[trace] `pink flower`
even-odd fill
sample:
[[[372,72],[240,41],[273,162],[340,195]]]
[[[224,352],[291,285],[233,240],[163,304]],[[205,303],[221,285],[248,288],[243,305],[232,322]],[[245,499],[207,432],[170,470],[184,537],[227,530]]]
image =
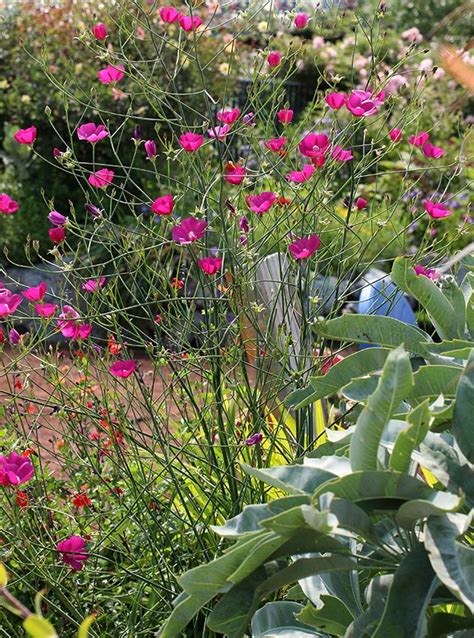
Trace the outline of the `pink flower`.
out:
[[[432,143],[428,141],[423,144],[422,149],[423,154],[427,157],[437,159],[446,153],[442,148],[441,148],[432,144]]]
[[[106,279],[103,275],[96,280],[93,279],[89,280],[82,285],[83,290],[88,292],[93,293],[104,286],[106,281]]]
[[[342,108],[346,102],[347,96],[343,93],[334,92],[327,95],[325,99],[329,107],[333,110],[338,110]]]
[[[77,135],[79,140],[83,140],[87,141],[92,144],[96,143],[109,135],[109,133],[104,125],[97,125],[94,123],[90,122],[82,125],[77,129]]]
[[[435,280],[439,278],[439,274],[437,270],[436,269],[428,268],[424,268],[423,266],[419,265],[415,265],[414,268],[415,274],[418,276],[424,276],[430,279]]]
[[[359,210],[365,209],[367,207],[367,203],[368,203],[366,199],[362,197],[358,197],[355,201],[355,207]]]
[[[269,140],[264,142],[265,147],[272,151],[273,152],[279,152],[287,142],[287,138],[283,137],[279,137],[281,138],[273,138]]]
[[[159,11],[159,15],[163,22],[168,23],[173,23],[177,21],[181,15],[181,13],[171,6],[166,7],[161,7]]]
[[[45,318],[51,318],[55,313],[57,309],[57,305],[50,303],[45,303],[43,304],[39,304],[35,305],[35,310],[38,316]]]
[[[11,345],[15,346],[19,344],[21,340],[21,336],[19,332],[14,328],[10,330],[9,335],[9,341]]]
[[[246,197],[246,203],[250,210],[255,212],[260,215],[262,215],[269,210],[271,206],[275,203],[276,199],[276,194],[272,192],[265,191],[260,194],[254,195],[250,195]]]
[[[108,28],[107,27],[104,23],[100,22],[93,27],[93,33],[96,39],[99,40],[104,40],[107,36],[108,32]]]
[[[198,16],[194,15],[192,16],[180,15],[178,19],[179,24],[182,29],[186,32],[190,32],[198,28],[202,24],[202,20]]]
[[[128,360],[118,360],[110,366],[109,370],[112,375],[118,378],[128,378],[136,369],[136,365],[135,360],[132,359]]]
[[[213,275],[217,273],[221,269],[223,260],[217,257],[207,257],[198,260],[198,264],[202,271],[209,275]]]
[[[424,131],[420,131],[422,132],[410,136],[408,141],[410,145],[413,145],[419,147],[423,146],[429,139],[429,134]]]
[[[32,126],[26,129],[20,129],[14,134],[14,138],[18,143],[23,144],[32,145],[36,138],[37,134],[37,130],[35,126]]]
[[[74,571],[81,571],[83,568],[85,563],[89,558],[89,554],[87,550],[85,550],[86,542],[83,538],[77,535],[73,535],[67,539],[60,542],[56,545],[56,550],[61,554],[61,558],[64,563],[69,565]]]
[[[215,126],[207,130],[209,137],[221,141],[225,140],[225,139],[228,134],[230,130],[230,126],[227,124],[220,126]]]
[[[55,226],[62,226],[66,224],[68,220],[69,219],[57,211],[56,210],[52,210],[48,215],[48,221]]]
[[[376,96],[373,95],[372,91],[354,90],[345,101],[346,107],[353,115],[358,117],[374,115],[378,112],[378,107],[383,104],[384,96],[383,91]]]
[[[116,67],[109,65],[104,69],[99,71],[98,74],[98,78],[102,84],[111,84],[120,81],[125,75],[125,70],[124,66],[120,65]]]
[[[338,161],[344,162],[349,161],[353,159],[353,156],[350,149],[346,150],[344,149],[340,146],[337,146],[333,149],[332,154],[332,158],[337,160]]]
[[[281,62],[282,57],[281,56],[280,52],[276,51],[271,51],[268,55],[267,61],[269,66],[273,68],[278,66]]]
[[[305,13],[300,13],[296,14],[294,22],[297,29],[302,29],[306,27],[308,23],[309,19],[308,15]]]
[[[192,132],[188,132],[181,135],[179,139],[179,143],[184,150],[188,152],[193,152],[197,150],[202,144],[204,139],[203,135],[197,134]]]
[[[240,115],[240,109],[236,107],[236,108],[229,110],[222,110],[217,113],[217,119],[222,123],[230,125],[236,121]]]
[[[22,297],[18,294],[14,294],[9,290],[3,287],[3,284],[0,284],[0,317],[8,316],[16,311],[22,301]]]
[[[21,455],[13,451],[7,456],[0,456],[0,485],[5,486],[17,486],[23,484],[33,477],[34,473],[34,468],[29,457]]]
[[[282,109],[277,112],[277,117],[281,124],[288,124],[292,122],[294,114],[294,111],[291,109]]]
[[[452,213],[452,211],[448,209],[440,202],[434,202],[430,200],[426,200],[424,203],[424,207],[429,216],[435,219],[449,217]]]
[[[46,293],[46,282],[41,282],[38,286],[29,288],[22,293],[24,297],[30,301],[41,301]]]
[[[263,436],[261,432],[257,432],[245,440],[245,445],[249,446],[247,447],[253,446],[262,442],[263,438]]]
[[[316,169],[313,164],[306,164],[302,171],[292,171],[285,177],[290,181],[297,183],[302,183],[308,180],[312,176]]]
[[[151,206],[152,212],[158,215],[169,215],[172,213],[174,206],[174,200],[173,195],[169,194],[156,198],[153,202]]]
[[[395,142],[399,142],[402,138],[402,130],[398,128],[393,128],[389,133],[391,140]]]
[[[236,185],[241,184],[244,179],[246,175],[246,168],[232,163],[228,163],[225,167],[224,180],[231,184]]]
[[[329,139],[325,134],[309,133],[300,142],[298,148],[303,155],[311,158],[317,161],[323,159],[324,161],[324,154],[329,145]]]
[[[92,329],[89,324],[81,323],[79,313],[73,308],[71,306],[65,305],[62,312],[59,316],[57,323],[58,328],[64,337],[76,340],[80,338],[85,340],[90,334]]]
[[[0,213],[5,214],[12,214],[18,211],[20,205],[16,201],[12,199],[6,194],[2,193],[0,196]]]
[[[419,43],[423,40],[423,36],[422,35],[417,27],[412,27],[402,32],[401,36],[402,38],[407,40],[411,43]]]
[[[48,230],[48,234],[50,238],[54,243],[58,244],[62,243],[65,239],[66,233],[65,234],[65,229],[62,227],[53,227]]]
[[[303,238],[296,241],[289,245],[289,249],[292,255],[296,259],[305,259],[309,257],[317,251],[321,244],[320,238],[315,233],[306,238]]]
[[[336,365],[344,359],[345,358],[339,355],[334,355],[333,357],[329,357],[324,363],[321,368],[321,374],[324,375],[334,366]]]
[[[114,171],[109,169],[104,168],[96,172],[91,174],[88,179],[89,183],[94,187],[99,188],[105,188],[112,183],[114,176]]]
[[[144,144],[145,151],[147,156],[147,159],[151,160],[155,159],[155,158],[157,154],[157,150],[156,143],[152,140],[146,140]]]
[[[190,217],[183,220],[180,224],[173,227],[172,230],[172,239],[177,243],[183,245],[190,244],[200,239],[204,236],[207,225],[206,220],[200,220],[194,217]]]

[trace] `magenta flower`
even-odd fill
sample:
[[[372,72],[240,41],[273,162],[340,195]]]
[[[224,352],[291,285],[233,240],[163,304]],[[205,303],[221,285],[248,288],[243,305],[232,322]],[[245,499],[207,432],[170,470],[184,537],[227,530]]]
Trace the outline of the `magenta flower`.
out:
[[[312,176],[316,169],[314,165],[310,164],[306,164],[301,171],[291,171],[286,177],[289,181],[297,183],[302,183],[308,180]]]
[[[14,328],[10,330],[9,335],[9,341],[12,346],[15,346],[19,344],[21,340],[21,336],[19,332]]]
[[[114,176],[114,171],[109,169],[104,168],[96,172],[91,174],[88,179],[89,183],[94,187],[99,188],[105,188],[112,183]]]
[[[180,221],[182,222],[172,228],[172,239],[181,245],[185,245],[190,244],[200,239],[204,236],[207,226],[207,222],[204,220],[200,220],[194,217],[190,217]]]
[[[147,140],[144,144],[145,151],[147,156],[147,159],[152,160],[156,159],[157,153],[157,149],[155,141],[151,140]]]
[[[38,316],[45,318],[51,318],[55,313],[58,307],[54,304],[50,303],[45,303],[43,304],[39,304],[35,305],[35,310]]]
[[[80,323],[80,315],[75,309],[68,305],[65,305],[62,312],[59,316],[57,323],[58,328],[64,337],[75,340],[79,339],[86,339],[90,334],[92,329],[90,325],[85,323]]]
[[[9,290],[3,287],[3,284],[0,284],[0,317],[8,316],[14,313],[22,302],[22,298],[19,294],[14,294]]]
[[[329,107],[333,110],[338,110],[342,108],[346,102],[347,96],[343,93],[334,92],[327,95],[325,99]]]
[[[167,7],[161,7],[159,11],[159,15],[163,22],[168,23],[173,23],[177,21],[182,14],[172,6]]]
[[[263,439],[263,436],[261,432],[257,432],[245,440],[245,444],[250,447],[261,443]]]
[[[250,195],[246,197],[246,201],[247,205],[251,211],[255,212],[261,216],[270,209],[275,202],[277,198],[274,192],[265,191],[260,194],[254,195]]]
[[[37,134],[37,130],[35,126],[30,127],[25,129],[19,129],[13,136],[16,141],[21,144],[32,145],[36,138]]]
[[[297,29],[302,29],[306,27],[308,23],[309,19],[308,15],[305,13],[300,13],[296,14],[294,22]]]
[[[289,249],[292,255],[296,259],[305,259],[311,256],[317,251],[321,244],[320,238],[315,233],[306,238],[302,238],[296,241],[289,245]]]
[[[217,113],[217,118],[221,123],[230,125],[236,121],[240,115],[241,111],[237,107],[230,110],[222,110]]]
[[[338,161],[344,162],[349,161],[353,159],[353,157],[352,153],[350,149],[344,149],[340,146],[336,146],[333,150],[331,155],[333,159],[335,159]]]
[[[264,142],[265,147],[272,151],[273,152],[279,152],[287,142],[287,138],[283,137],[279,137],[281,138],[273,138],[269,140]]]
[[[120,81],[125,75],[125,67],[121,65],[116,67],[109,65],[104,69],[99,71],[98,74],[98,78],[102,84],[111,84]]]
[[[198,16],[194,15],[192,16],[180,15],[178,19],[179,24],[182,29],[186,32],[190,32],[198,28],[202,24],[202,20]]]
[[[428,141],[423,144],[422,149],[423,154],[427,157],[437,159],[446,153],[441,147],[439,147],[434,145]]]
[[[391,140],[395,142],[399,142],[402,138],[402,130],[398,128],[393,128],[389,133]]]
[[[241,184],[244,179],[246,175],[246,168],[232,163],[228,163],[225,167],[224,180],[231,184],[236,185]]]
[[[46,287],[47,287],[45,282],[41,282],[38,286],[32,287],[29,288],[22,293],[25,298],[33,302],[37,301],[41,301],[44,297],[46,293]]]
[[[172,213],[174,206],[174,200],[173,195],[167,193],[166,195],[159,197],[152,202],[151,208],[152,212],[158,215],[169,215]]]
[[[118,378],[127,378],[135,372],[136,368],[136,364],[134,360],[130,359],[131,360],[118,360],[110,366],[109,370],[112,375]]]
[[[247,233],[249,232],[250,228],[249,223],[248,225],[248,220],[246,216],[242,216],[239,220],[239,227],[242,232]]]
[[[220,126],[215,126],[207,130],[208,134],[210,138],[216,139],[220,141],[224,141],[230,130],[230,126],[227,124]]]
[[[355,207],[359,210],[365,209],[367,207],[367,203],[368,203],[366,199],[362,197],[358,197],[355,201]]]
[[[76,571],[81,571],[83,568],[85,563],[89,558],[89,552],[85,549],[86,545],[86,540],[77,535],[73,535],[67,539],[60,542],[56,545],[56,549],[61,555],[62,561]]]
[[[243,116],[242,121],[244,125],[251,127],[255,126],[255,114],[252,112],[250,112]]]
[[[48,234],[50,238],[54,243],[58,244],[62,243],[65,239],[66,233],[65,234],[65,229],[62,227],[53,227],[48,230]]]
[[[434,202],[430,200],[426,200],[424,203],[424,207],[429,216],[435,219],[444,218],[450,216],[453,212],[447,208],[440,202]]]
[[[282,109],[277,112],[277,117],[281,124],[288,124],[292,122],[294,114],[294,111],[291,109]]]
[[[104,276],[100,276],[99,278],[95,280],[93,279],[89,280],[82,285],[82,289],[87,292],[93,293],[95,292],[104,286],[106,282],[106,278]]]
[[[188,152],[193,152],[199,149],[203,142],[205,136],[191,132],[186,133],[181,135],[179,139],[179,143],[184,150]]]
[[[104,40],[107,36],[108,32],[108,28],[107,27],[104,23],[100,22],[93,27],[93,33],[96,39],[99,40]]]
[[[83,140],[87,141],[92,144],[96,143],[109,135],[109,133],[104,125],[97,125],[94,123],[90,122],[82,125],[77,129],[77,135],[79,140]]]
[[[55,226],[62,226],[66,224],[68,220],[69,219],[57,211],[56,210],[52,210],[48,215],[48,221]]]
[[[345,102],[346,108],[354,115],[358,117],[369,116],[374,115],[378,112],[378,108],[383,104],[384,96],[383,91],[376,96],[373,95],[372,91],[354,90],[348,97]]]
[[[202,271],[209,275],[213,275],[220,271],[222,266],[223,261],[222,258],[216,257],[207,257],[198,260],[198,265]]]
[[[414,268],[415,274],[418,276],[424,276],[430,279],[434,280],[438,279],[440,275],[439,274],[437,270],[432,268],[424,268],[423,266],[419,265],[415,265]]]
[[[428,143],[429,137],[430,137],[428,133],[424,131],[420,131],[422,132],[410,136],[408,142],[411,145],[419,147],[423,146],[427,141]]]
[[[269,66],[273,68],[278,66],[281,62],[282,57],[279,51],[271,51],[268,55],[267,61]]]
[[[0,196],[0,213],[5,214],[12,214],[18,211],[20,205],[16,201],[12,199],[6,194],[2,193]]]
[[[301,153],[305,156],[312,158],[314,161],[324,157],[325,152],[329,146],[329,139],[326,134],[309,133],[301,140],[298,147]]]
[[[7,456],[0,456],[0,485],[5,486],[11,485],[16,486],[23,484],[33,477],[34,473],[34,468],[29,457],[30,456],[23,456],[13,451]]]

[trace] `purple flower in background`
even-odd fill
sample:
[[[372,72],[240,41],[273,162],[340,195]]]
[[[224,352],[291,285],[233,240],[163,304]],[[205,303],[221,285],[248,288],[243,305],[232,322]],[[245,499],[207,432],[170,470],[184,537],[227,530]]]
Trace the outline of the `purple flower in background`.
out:
[[[262,432],[258,432],[246,439],[245,444],[250,447],[251,446],[262,443],[263,437]]]
[[[55,226],[62,226],[66,224],[68,220],[69,219],[57,211],[56,210],[52,210],[48,215],[48,221]]]

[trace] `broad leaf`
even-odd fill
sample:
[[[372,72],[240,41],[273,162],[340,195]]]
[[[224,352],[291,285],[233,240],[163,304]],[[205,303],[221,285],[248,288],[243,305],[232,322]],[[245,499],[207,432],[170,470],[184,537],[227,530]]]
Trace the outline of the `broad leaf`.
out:
[[[422,442],[428,432],[431,417],[428,405],[428,399],[418,406],[410,413],[407,416],[408,427],[398,434],[397,438],[394,445],[390,460],[390,468],[400,472],[408,472],[411,463],[413,450]]]
[[[380,441],[384,429],[395,409],[410,391],[413,384],[413,377],[408,354],[400,347],[389,354],[376,390],[369,398],[356,423],[356,428],[351,440],[349,456],[353,470],[375,470],[377,466],[377,458]]]
[[[434,492],[429,499],[413,499],[403,504],[398,511],[396,517],[397,523],[402,527],[408,529],[413,528],[416,523],[427,517],[444,513],[457,511],[463,504],[464,500],[462,496],[445,492]]]
[[[317,487],[328,480],[335,477],[335,474],[324,470],[313,468],[309,466],[297,465],[279,466],[265,469],[254,468],[242,463],[243,470],[249,475],[290,494],[300,495],[303,494],[312,494]]]
[[[424,542],[433,569],[440,580],[453,594],[457,598],[467,606],[472,614],[474,610],[474,549],[456,540],[465,533],[471,521],[471,517],[467,517],[459,514],[445,514],[447,515],[430,517],[425,524],[425,537]]]
[[[289,601],[281,601],[277,602],[271,602],[266,604],[253,615],[251,623],[251,630],[252,638],[262,638],[268,635],[274,635],[274,631],[283,629],[295,631],[303,631],[306,633],[312,633],[310,628],[302,622],[297,621],[296,615],[303,610],[303,606],[297,603]]]
[[[316,608],[313,604],[309,603],[298,613],[297,618],[305,624],[332,634],[341,635],[345,632],[349,624],[353,621],[353,617],[345,605],[336,597],[326,595],[322,595],[321,599],[324,605],[320,608]]]
[[[453,428],[454,434],[461,450],[467,459],[474,464],[474,428],[473,424],[474,418],[473,412],[474,400],[474,349],[467,362],[466,366],[458,384],[453,416]]]
[[[362,638],[367,636],[371,636],[374,629],[381,617],[384,609],[390,587],[393,580],[393,575],[384,575],[373,578],[366,590],[365,595],[368,606],[366,610],[357,617],[347,629],[344,638]]]
[[[49,621],[35,614],[32,614],[23,621],[23,627],[27,633],[32,638],[59,638],[54,628]]]
[[[472,340],[452,339],[454,340],[447,340],[437,343],[430,342],[426,344],[423,344],[426,348],[427,353],[460,359],[467,359],[471,351],[474,347]]]
[[[445,638],[452,635],[455,637],[457,631],[462,632],[465,630],[474,628],[474,617],[464,617],[456,614],[448,613],[436,613],[428,619],[428,631],[427,638]],[[460,633],[459,637],[467,638],[466,634]]]

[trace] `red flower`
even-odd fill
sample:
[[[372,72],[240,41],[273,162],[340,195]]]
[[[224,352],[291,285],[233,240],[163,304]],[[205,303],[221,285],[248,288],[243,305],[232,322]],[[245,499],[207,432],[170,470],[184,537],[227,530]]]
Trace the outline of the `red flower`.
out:
[[[88,496],[86,491],[85,491],[81,493],[78,493],[72,498],[72,502],[75,507],[80,508],[87,507],[91,505],[91,501],[89,497]]]
[[[22,509],[26,509],[29,503],[28,502],[28,497],[26,493],[20,490],[17,494],[16,501],[17,505]]]

